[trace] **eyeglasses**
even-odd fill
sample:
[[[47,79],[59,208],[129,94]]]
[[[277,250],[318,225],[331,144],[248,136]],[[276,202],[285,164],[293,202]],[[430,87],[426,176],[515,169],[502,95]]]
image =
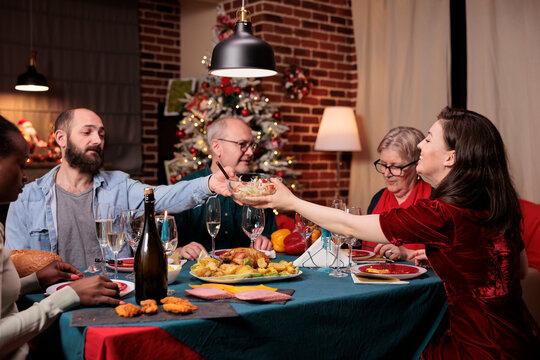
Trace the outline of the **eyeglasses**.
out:
[[[236,141],[225,139],[218,138],[217,140],[219,140],[228,142],[233,143],[240,146],[240,150],[243,152],[246,152],[250,147],[254,152],[257,147],[257,144],[252,142],[241,141]]]
[[[401,176],[403,173],[403,169],[404,169],[418,162],[418,160],[416,160],[407,164],[403,166],[388,166],[384,164],[380,163],[380,159],[379,159],[373,163],[377,172],[384,174],[385,170],[388,169],[391,175],[396,176]]]

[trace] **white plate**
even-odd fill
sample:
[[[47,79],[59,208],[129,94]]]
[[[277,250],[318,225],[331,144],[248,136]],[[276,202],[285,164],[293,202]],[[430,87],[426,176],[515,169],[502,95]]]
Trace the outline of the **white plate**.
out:
[[[385,264],[363,264],[361,265],[353,266],[351,269],[352,272],[359,273],[376,274],[385,275],[393,277],[400,279],[411,279],[419,276],[428,271],[425,268],[411,265],[401,264],[386,264],[386,265],[390,271],[387,273],[373,273],[364,270],[368,267],[380,268],[384,268]],[[416,271],[413,273],[401,273],[392,271],[392,267],[410,270]]]
[[[195,275],[190,271],[190,275],[202,281],[216,283],[232,284],[241,283],[261,283],[266,282],[279,281],[294,278],[299,276],[303,273],[299,270],[297,274],[277,276],[263,276],[247,278],[235,279],[224,279],[221,277],[199,277]]]
[[[118,268],[118,272],[124,272],[131,273],[133,270],[133,264],[130,266],[123,266],[119,265]],[[114,263],[112,264],[106,263],[106,267],[113,270],[114,272]],[[134,259],[132,256],[131,258],[127,258],[117,259],[120,260],[128,260],[133,261]]]
[[[130,293],[134,290],[135,286],[133,282],[122,280],[113,280],[111,281],[122,283],[126,285],[127,285],[126,289],[120,292],[120,297],[122,297]],[[60,283],[54,284],[48,287],[45,292],[46,295],[50,295],[57,291],[59,287],[64,287],[64,285],[68,285],[72,283],[73,282],[64,282]]]

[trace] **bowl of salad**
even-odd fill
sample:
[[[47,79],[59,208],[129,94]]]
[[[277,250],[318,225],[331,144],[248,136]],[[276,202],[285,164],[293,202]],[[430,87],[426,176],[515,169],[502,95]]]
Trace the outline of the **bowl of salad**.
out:
[[[246,205],[253,205],[254,203],[246,199],[246,197],[250,197],[270,195],[274,194],[276,191],[276,186],[269,180],[272,178],[276,178],[281,181],[280,177],[272,174],[251,172],[253,173],[238,173],[237,175],[238,179],[228,179],[227,182],[228,187],[231,192],[234,199]]]

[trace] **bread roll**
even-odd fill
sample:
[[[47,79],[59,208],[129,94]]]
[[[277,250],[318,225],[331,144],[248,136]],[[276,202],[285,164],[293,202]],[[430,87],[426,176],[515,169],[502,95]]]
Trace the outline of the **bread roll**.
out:
[[[26,249],[21,250],[13,250],[10,255],[11,260],[15,266],[19,275],[21,278],[31,274],[41,269],[52,262],[57,260],[62,262],[62,258],[58,255],[51,252],[36,250]]]

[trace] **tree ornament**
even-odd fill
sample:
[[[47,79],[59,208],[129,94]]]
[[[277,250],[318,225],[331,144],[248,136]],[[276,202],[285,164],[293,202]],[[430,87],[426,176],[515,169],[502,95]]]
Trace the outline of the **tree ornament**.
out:
[[[250,115],[250,111],[246,108],[243,108],[241,111],[241,115],[245,117],[249,116]]]
[[[185,132],[182,130],[178,130],[176,133],[177,137],[181,139],[182,138],[185,136]]]

